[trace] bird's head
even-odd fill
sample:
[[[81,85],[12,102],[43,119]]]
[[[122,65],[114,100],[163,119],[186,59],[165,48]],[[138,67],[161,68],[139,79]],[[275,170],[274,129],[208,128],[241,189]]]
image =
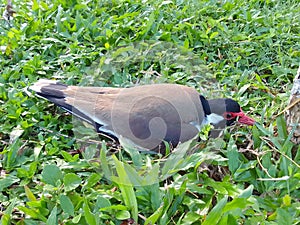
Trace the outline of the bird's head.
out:
[[[239,104],[235,101],[231,99],[227,98],[224,98],[220,99],[214,99],[206,101],[209,103],[210,113],[208,110],[207,118],[208,122],[218,127],[223,127],[232,125],[236,121],[242,124],[250,125],[254,125],[256,121],[246,115],[245,114],[242,110]]]

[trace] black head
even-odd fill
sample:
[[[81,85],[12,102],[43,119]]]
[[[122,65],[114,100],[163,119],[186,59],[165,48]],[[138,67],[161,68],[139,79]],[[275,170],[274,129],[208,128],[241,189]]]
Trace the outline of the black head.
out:
[[[235,101],[232,99],[227,98],[226,100],[225,98],[225,108],[224,117],[227,121],[226,120],[226,125],[229,126],[233,124],[236,120],[237,118],[237,116],[232,113],[238,113],[242,112],[240,105]]]
[[[256,121],[251,118],[245,115],[240,106],[237,102],[231,99],[227,98],[226,100],[225,98],[226,111],[224,114],[224,118],[227,120],[226,125],[228,126],[232,124],[233,124],[237,119],[239,123],[249,125],[254,125],[255,122]]]
[[[223,121],[227,123],[225,124],[228,126],[232,125],[236,120],[240,123],[248,125],[252,125],[256,122],[253,119],[245,115],[242,110],[240,106],[237,102],[232,99],[227,98],[223,99],[216,99],[208,100],[210,106],[211,112],[218,115],[223,117]]]

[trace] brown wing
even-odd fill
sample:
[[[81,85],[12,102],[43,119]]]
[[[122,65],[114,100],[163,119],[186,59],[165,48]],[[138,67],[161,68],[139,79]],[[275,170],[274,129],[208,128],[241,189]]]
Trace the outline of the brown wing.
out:
[[[197,128],[201,125],[204,115],[198,92],[191,88],[185,86],[170,84],[162,84],[138,86],[130,88],[87,87],[67,86],[60,83],[45,81],[36,84],[32,87],[39,95],[53,102],[71,113],[95,125],[99,132],[103,132],[111,134],[117,137],[123,137],[144,148],[151,149],[156,147],[164,140],[170,142],[175,146],[179,143],[193,138],[198,132]]]
[[[204,115],[200,101],[198,92],[193,89],[178,85],[166,84],[158,84],[156,85],[151,85],[139,86],[120,90],[119,94],[114,101],[111,110],[111,126],[103,127],[103,129],[107,129],[118,135],[129,139],[137,145],[147,149],[152,149],[159,145],[164,140],[170,142],[175,146],[180,142],[183,142],[192,138],[199,132],[195,125],[196,124],[200,125],[204,117]],[[99,108],[97,115],[103,117],[103,111]]]

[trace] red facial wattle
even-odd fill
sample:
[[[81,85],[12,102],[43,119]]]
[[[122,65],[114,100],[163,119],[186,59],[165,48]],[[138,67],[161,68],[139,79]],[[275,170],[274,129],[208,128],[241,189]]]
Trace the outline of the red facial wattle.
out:
[[[250,125],[254,125],[256,121],[253,119],[245,115],[243,111],[241,109],[240,112],[226,112],[224,118],[227,120],[231,120],[237,117],[238,117],[238,122],[242,124]]]

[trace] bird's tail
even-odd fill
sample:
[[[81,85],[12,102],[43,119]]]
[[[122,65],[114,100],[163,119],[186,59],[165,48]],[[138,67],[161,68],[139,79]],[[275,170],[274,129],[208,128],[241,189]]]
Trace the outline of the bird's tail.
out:
[[[69,86],[61,83],[57,81],[44,79],[41,79],[38,81],[29,88],[34,91],[39,96],[51,102],[72,114],[92,124],[94,124],[94,122],[90,117],[83,113],[75,107],[67,102],[66,98],[69,97],[67,93],[66,92]]]
[[[56,104],[55,99],[59,99],[64,98],[66,97],[63,91],[69,87],[66,85],[53,80],[41,79],[40,80],[31,86],[30,85],[30,89],[36,92],[36,94],[51,101]]]

